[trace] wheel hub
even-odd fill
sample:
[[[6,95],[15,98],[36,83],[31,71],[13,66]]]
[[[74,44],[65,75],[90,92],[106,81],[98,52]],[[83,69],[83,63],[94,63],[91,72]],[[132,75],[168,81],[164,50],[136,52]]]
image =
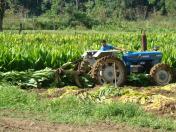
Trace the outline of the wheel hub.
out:
[[[162,83],[164,82],[168,82],[170,79],[170,75],[167,71],[163,70],[159,70],[161,71],[158,71],[156,75],[157,75],[157,80]]]
[[[100,77],[99,75],[99,80],[102,84],[105,83],[115,83],[115,76],[114,71],[114,67],[111,63],[111,65],[107,65],[103,66],[101,70],[99,72]],[[115,68],[116,74],[116,81],[117,81],[120,74],[118,68],[118,67]]]
[[[114,72],[113,74],[114,68],[111,66],[109,66],[104,69],[105,70],[100,71],[100,76],[104,78],[106,80],[112,82],[110,81],[114,80]]]

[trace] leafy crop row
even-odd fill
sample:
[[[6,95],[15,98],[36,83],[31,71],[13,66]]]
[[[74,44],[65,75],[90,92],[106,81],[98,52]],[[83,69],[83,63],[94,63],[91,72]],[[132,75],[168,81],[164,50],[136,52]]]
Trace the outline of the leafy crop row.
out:
[[[111,43],[115,46],[122,47],[132,51],[141,50],[141,34],[137,33],[108,33],[110,34],[104,33],[98,33],[89,32],[85,33],[75,34],[53,33],[55,34],[49,33],[38,33],[22,34],[20,35],[16,34],[4,33],[0,33],[0,71],[19,70],[33,69],[37,70],[42,69],[46,67],[56,68],[69,61],[73,61],[79,58],[80,56],[85,50],[98,49],[100,48],[99,40],[103,39],[107,39],[109,43]],[[176,37],[176,33],[163,33],[157,34],[152,33],[147,35],[148,42],[150,51],[155,46],[160,46],[160,50],[164,53],[163,61],[175,67],[176,67],[176,43],[175,39]]]

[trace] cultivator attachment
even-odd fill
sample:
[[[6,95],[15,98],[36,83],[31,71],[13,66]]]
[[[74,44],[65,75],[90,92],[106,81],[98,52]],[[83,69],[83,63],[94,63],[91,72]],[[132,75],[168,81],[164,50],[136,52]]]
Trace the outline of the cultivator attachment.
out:
[[[88,73],[90,69],[88,70],[86,63],[87,62],[82,61],[82,59],[79,59],[73,62],[70,62],[65,64],[56,70],[56,80],[60,81],[57,83],[62,82],[66,82],[66,86],[68,82],[68,85],[75,85],[82,88],[87,87],[87,88],[92,87],[94,87],[95,84],[92,78],[89,73]]]

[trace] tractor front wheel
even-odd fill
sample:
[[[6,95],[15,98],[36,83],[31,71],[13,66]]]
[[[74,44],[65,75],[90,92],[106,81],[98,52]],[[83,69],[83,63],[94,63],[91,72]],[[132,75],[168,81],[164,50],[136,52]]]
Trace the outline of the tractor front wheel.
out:
[[[106,83],[115,84],[116,82],[117,86],[119,86],[123,85],[126,80],[126,69],[124,63],[119,59],[115,57],[111,56],[107,56],[103,57],[98,60],[97,61],[93,66],[91,73],[92,77],[97,83],[102,85],[102,84]]]
[[[152,67],[152,69],[150,71],[150,75],[152,80],[156,85],[163,86],[169,84],[172,80],[172,73],[171,69],[168,65],[160,63],[161,64],[158,64]]]

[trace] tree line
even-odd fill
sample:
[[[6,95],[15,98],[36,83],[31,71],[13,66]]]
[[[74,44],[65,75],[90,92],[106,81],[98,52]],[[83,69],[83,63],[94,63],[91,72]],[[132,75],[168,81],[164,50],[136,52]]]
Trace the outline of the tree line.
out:
[[[36,16],[39,17],[44,17],[49,19],[54,18],[58,20],[57,23],[65,27],[80,25],[90,28],[96,24],[101,24],[112,23],[120,19],[122,19],[130,21],[134,21],[138,19],[147,19],[153,15],[151,14],[163,15],[167,16],[168,15],[176,15],[176,0],[0,0],[0,30],[2,31],[3,20],[5,13],[5,11],[10,10],[14,13],[14,15],[20,12],[24,15],[24,14],[28,16],[28,18]]]

